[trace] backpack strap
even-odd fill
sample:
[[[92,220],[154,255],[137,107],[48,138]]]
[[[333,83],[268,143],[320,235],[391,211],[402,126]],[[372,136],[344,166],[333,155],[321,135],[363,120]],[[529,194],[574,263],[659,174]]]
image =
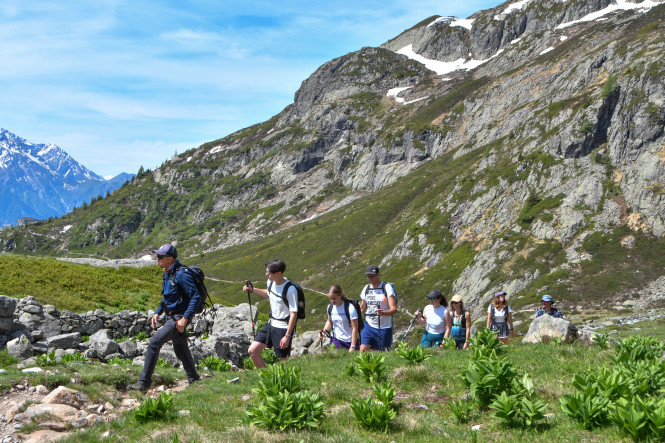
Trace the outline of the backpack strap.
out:
[[[352,327],[350,316],[350,301],[344,301],[344,308],[345,314],[347,318],[349,325],[349,327]]]
[[[495,316],[495,308],[494,304],[491,304],[491,321],[494,322]]]
[[[282,301],[290,312],[290,310],[287,297],[287,294],[289,287],[294,284],[289,280],[288,279],[283,289],[281,296]],[[272,316],[272,311],[269,316],[271,318],[277,321],[288,321],[290,317],[290,315],[284,318],[280,319],[278,319]],[[272,280],[269,284],[268,289],[268,296],[271,291],[273,283]]]

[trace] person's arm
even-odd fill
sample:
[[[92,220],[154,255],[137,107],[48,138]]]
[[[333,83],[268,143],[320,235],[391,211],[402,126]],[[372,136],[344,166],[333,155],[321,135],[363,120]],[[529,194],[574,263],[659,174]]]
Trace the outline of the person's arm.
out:
[[[463,346],[463,350],[468,348],[470,343],[469,342],[471,326],[471,319],[470,312],[466,310],[465,314],[466,318],[466,340]]]
[[[377,309],[377,315],[384,316],[392,316],[397,310],[397,308],[394,294],[391,294],[388,298],[389,308],[390,309],[386,310]]]
[[[263,297],[268,297],[268,293],[267,289],[261,289],[246,285],[244,286],[243,287],[243,292],[251,292]]]
[[[182,317],[176,323],[176,327],[179,332],[183,333],[185,329],[195,314],[196,310],[202,301],[202,297],[197,287],[192,274],[188,271],[183,269],[184,270],[179,271],[175,278],[177,283],[188,296],[190,301],[186,310]]]
[[[452,323],[452,317],[449,309],[446,309],[446,312],[444,318],[445,325],[445,329],[444,338],[446,338],[450,337],[451,333]]]
[[[366,301],[363,299],[360,304],[360,309],[362,314],[364,315],[366,313],[367,307]]]
[[[286,333],[280,341],[280,348],[283,349],[287,348],[292,339],[294,331],[297,318],[297,310],[294,312],[290,312],[289,320]]]
[[[513,338],[514,336],[514,330],[512,316],[512,312],[509,311],[508,314],[508,320],[510,331],[510,337]]]
[[[491,317],[491,313],[488,313],[487,318],[487,326],[489,329],[491,322],[492,318]],[[468,325],[467,326],[468,328]]]
[[[358,348],[357,344],[358,336],[358,319],[356,318],[351,320],[352,333],[351,340],[351,345],[349,349],[349,353],[354,351]]]
[[[414,316],[418,324],[422,326],[426,326],[427,323],[423,313],[419,308],[414,314]]]
[[[331,328],[331,322],[330,318],[328,318],[323,328],[319,333],[319,340],[323,339],[324,333],[324,331],[329,331]]]

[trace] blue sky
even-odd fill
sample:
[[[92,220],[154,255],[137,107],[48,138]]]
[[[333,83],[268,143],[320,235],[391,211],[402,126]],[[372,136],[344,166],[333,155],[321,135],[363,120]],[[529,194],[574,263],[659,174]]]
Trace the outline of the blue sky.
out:
[[[367,46],[378,46],[431,15],[449,15],[465,18],[477,11],[497,6],[499,1],[406,0],[358,1],[230,1],[108,0],[83,1],[1,0],[0,15],[0,126],[33,143],[55,143],[87,167],[104,176],[137,171],[140,166],[153,169],[171,156],[269,118],[291,103],[300,84],[324,62]]]

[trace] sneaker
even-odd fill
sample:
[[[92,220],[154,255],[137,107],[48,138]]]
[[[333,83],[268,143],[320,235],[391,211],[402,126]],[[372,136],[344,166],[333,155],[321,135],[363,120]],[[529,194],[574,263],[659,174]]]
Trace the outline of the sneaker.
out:
[[[131,384],[126,387],[127,390],[135,390],[143,392],[146,392],[148,389],[148,387],[144,385],[140,382],[136,382],[138,383]]]
[[[201,377],[198,378],[190,381],[188,381],[189,385],[191,385],[195,383],[200,381],[201,379]]]

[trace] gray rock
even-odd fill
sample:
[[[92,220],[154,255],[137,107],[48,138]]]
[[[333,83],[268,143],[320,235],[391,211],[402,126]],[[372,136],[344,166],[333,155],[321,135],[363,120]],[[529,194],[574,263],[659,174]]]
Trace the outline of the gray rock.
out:
[[[138,350],[137,345],[135,340],[126,340],[126,341],[119,343],[120,348],[125,356],[130,359],[134,358],[138,354]]]
[[[0,317],[0,334],[11,331],[12,327],[14,321],[12,317]]]
[[[110,332],[107,330],[101,330],[90,336],[89,344],[92,348],[96,349],[100,357],[105,357],[108,355],[118,352],[120,348],[119,344],[113,340],[112,340]]]
[[[577,328],[570,322],[566,320],[557,318],[547,315],[543,315],[534,320],[530,326],[528,332],[523,338],[523,342],[528,343],[536,343],[547,342],[552,339],[559,338],[564,342],[571,343],[577,338]]]
[[[22,335],[18,338],[16,338],[7,342],[7,350],[10,355],[15,358],[19,360],[24,360],[33,356],[34,352],[31,344],[29,340],[26,335]]]
[[[48,346],[52,348],[63,349],[67,349],[76,348],[81,341],[81,334],[77,332],[72,333],[64,334],[48,337],[47,342]]]
[[[16,308],[18,300],[4,295],[0,295],[0,318],[12,318]],[[0,329],[0,332],[2,332],[2,329]]]
[[[597,333],[589,329],[580,328],[577,332],[577,342],[585,346],[593,346],[595,343],[594,338]]]

